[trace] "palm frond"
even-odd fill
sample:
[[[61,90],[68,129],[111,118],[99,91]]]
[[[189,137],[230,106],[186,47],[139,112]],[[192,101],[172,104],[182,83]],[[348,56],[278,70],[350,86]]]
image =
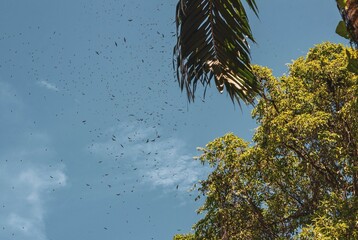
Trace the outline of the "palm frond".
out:
[[[176,11],[177,43],[174,49],[174,60],[177,76],[181,90],[186,89],[189,101],[194,100],[197,83],[199,82],[206,87],[210,84],[211,79],[214,78],[217,89],[222,93],[225,87],[232,100],[242,100],[246,103],[252,102],[255,95],[261,91],[257,80],[253,74],[250,65],[250,50],[247,39],[254,41],[248,21],[247,15],[243,6],[240,0],[179,0]],[[257,8],[255,0],[246,0],[249,6],[257,16]]]

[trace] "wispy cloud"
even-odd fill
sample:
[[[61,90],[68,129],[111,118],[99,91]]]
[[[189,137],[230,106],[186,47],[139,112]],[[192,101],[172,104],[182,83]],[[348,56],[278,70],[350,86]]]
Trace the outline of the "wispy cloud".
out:
[[[34,240],[47,240],[45,228],[45,219],[47,211],[48,201],[51,197],[51,193],[66,185],[67,178],[64,172],[64,165],[56,164],[49,166],[48,162],[52,160],[55,156],[55,152],[51,148],[48,139],[50,138],[45,134],[38,133],[32,136],[32,140],[40,145],[20,145],[8,150],[0,155],[0,187],[1,191],[0,200],[1,205],[0,224],[4,230],[0,232],[0,239],[10,239],[9,236],[13,239]],[[44,146],[48,151],[43,151]]]
[[[107,130],[106,132],[112,139],[105,141],[93,143],[88,147],[91,152],[102,157],[113,158],[119,158],[122,163],[126,166],[133,179],[141,178],[143,183],[149,184],[154,187],[160,187],[164,190],[176,190],[187,191],[205,174],[206,170],[199,162],[193,160],[193,153],[189,152],[184,141],[178,138],[172,137],[166,138],[159,135],[160,129],[152,128],[146,128],[133,124],[124,124]]]
[[[44,227],[42,221],[34,218],[35,217],[29,218],[25,218],[14,213],[11,213],[8,217],[7,225],[11,227],[12,231],[12,232],[16,232],[16,236],[19,231],[25,238],[32,239],[44,240],[47,238],[46,237],[44,233]]]
[[[36,82],[41,86],[47,88],[48,90],[55,91],[59,91],[59,89],[53,84],[47,81],[44,80]]]
[[[17,96],[16,92],[12,87],[11,85],[5,82],[0,81],[0,103],[6,102],[4,103],[8,104],[12,104],[17,105],[21,104],[21,102]]]

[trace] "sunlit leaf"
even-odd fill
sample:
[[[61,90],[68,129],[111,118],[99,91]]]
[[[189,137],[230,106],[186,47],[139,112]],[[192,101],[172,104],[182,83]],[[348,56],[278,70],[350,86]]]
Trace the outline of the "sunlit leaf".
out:
[[[337,5],[340,7],[338,8],[344,9],[346,5],[347,0],[337,0]]]
[[[337,26],[336,29],[336,33],[342,37],[347,38],[345,39],[349,39],[349,34],[348,32],[344,21],[340,21]]]

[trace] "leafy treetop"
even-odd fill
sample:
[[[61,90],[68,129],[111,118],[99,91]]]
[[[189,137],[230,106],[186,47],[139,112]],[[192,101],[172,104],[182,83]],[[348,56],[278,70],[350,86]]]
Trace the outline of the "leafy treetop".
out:
[[[265,91],[253,111],[253,116],[259,125],[253,137],[254,142],[253,146],[231,133],[216,139],[200,149],[203,153],[198,159],[204,164],[208,164],[214,169],[207,179],[202,181],[198,189],[200,193],[199,197],[205,197],[205,204],[199,208],[198,212],[206,215],[193,226],[194,234],[178,235],[173,239],[204,239],[209,240],[228,239],[358,239],[358,80],[358,76],[347,69],[349,62],[348,54],[357,58],[357,52],[338,44],[324,43],[312,48],[305,58],[301,57],[289,65],[289,74],[278,79],[274,77],[269,69],[257,66],[253,68]]]

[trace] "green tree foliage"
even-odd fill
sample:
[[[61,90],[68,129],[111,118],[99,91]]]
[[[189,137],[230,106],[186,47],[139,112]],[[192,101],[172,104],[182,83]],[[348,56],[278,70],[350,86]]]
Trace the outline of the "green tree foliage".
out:
[[[278,79],[274,77],[269,69],[256,66],[252,68],[260,80],[265,91],[253,110],[253,116],[259,125],[254,135],[252,147],[248,143],[231,133],[216,139],[200,149],[203,153],[198,159],[204,164],[208,164],[214,169],[206,180],[200,182],[199,197],[205,197],[205,204],[197,211],[205,216],[193,226],[194,234],[182,239],[203,239],[208,240],[227,239],[358,239],[358,82],[358,76],[347,70],[348,61],[347,50],[352,55],[358,55],[351,49],[347,49],[343,46],[329,43],[325,43],[312,48],[305,58],[301,57],[289,65],[289,74]],[[175,239],[180,239],[178,234]]]
[[[181,234],[183,235],[178,235],[174,236],[173,240],[195,240],[195,238],[193,234]]]

